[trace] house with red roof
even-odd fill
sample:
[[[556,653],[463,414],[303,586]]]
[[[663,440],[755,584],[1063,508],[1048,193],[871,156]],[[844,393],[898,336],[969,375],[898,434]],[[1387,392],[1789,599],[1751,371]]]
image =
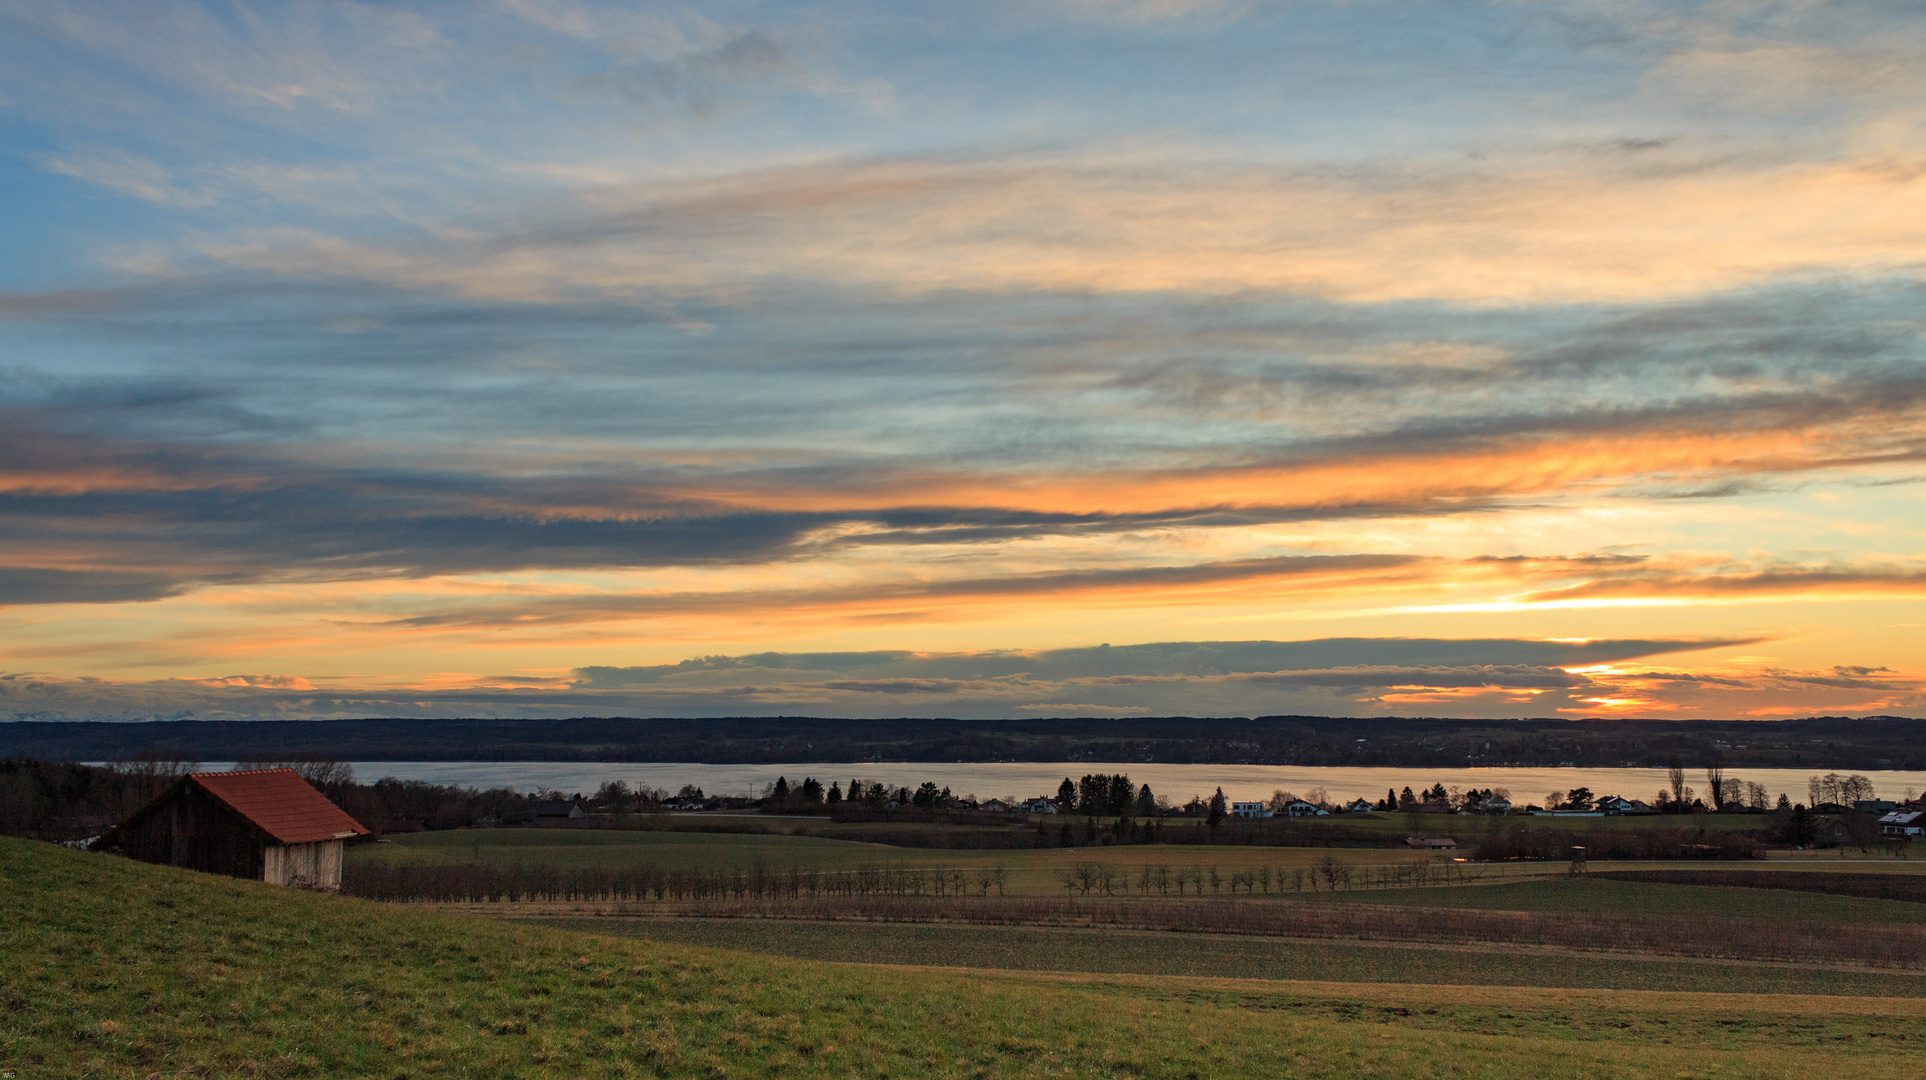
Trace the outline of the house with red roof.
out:
[[[94,843],[91,848],[148,862],[265,881],[272,884],[330,891],[340,890],[344,842],[370,832],[290,768],[260,770],[193,773],[186,776]]]

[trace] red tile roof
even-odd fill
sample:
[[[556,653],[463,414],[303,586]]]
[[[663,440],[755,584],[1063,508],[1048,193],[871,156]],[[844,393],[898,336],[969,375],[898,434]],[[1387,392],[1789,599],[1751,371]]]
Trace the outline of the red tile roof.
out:
[[[292,769],[277,769],[231,772],[191,773],[191,780],[284,845],[346,838],[371,832],[321,794]]]

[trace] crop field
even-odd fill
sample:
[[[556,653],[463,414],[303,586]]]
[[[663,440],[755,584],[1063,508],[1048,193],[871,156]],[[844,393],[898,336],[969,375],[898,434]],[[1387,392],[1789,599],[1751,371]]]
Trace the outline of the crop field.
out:
[[[1616,955],[1588,955],[1565,950],[1481,949],[1369,943],[1288,941],[1246,936],[1067,928],[802,922],[755,919],[602,919],[554,920],[549,923],[667,943],[707,946],[813,960],[863,959],[866,963],[1093,973],[1363,983],[1405,983],[1817,995],[1874,995],[1926,998],[1926,974],[1832,970],[1790,965]]]
[[[1522,1069],[1544,1077],[1801,1077],[1835,1070],[1847,1052],[1855,1078],[1915,1077],[1926,1018],[1896,980],[1866,983],[1860,995],[1814,983],[1821,995],[1616,992],[1466,985],[1481,957],[1387,962],[1379,973],[1397,982],[1345,983],[1157,974],[1073,974],[835,963],[608,935],[298,892],[0,839],[0,884],[12,907],[0,930],[0,1069],[20,1077],[754,1077],[796,1076],[931,1077],[1516,1077]],[[1034,939],[1015,951],[1036,955],[1095,948]],[[887,949],[882,942],[845,941],[844,948]]]
[[[1665,916],[1677,914],[1740,917],[1783,921],[1808,920],[1842,923],[1926,923],[1926,904],[1910,902],[1740,887],[1683,885],[1619,881],[1589,875],[1578,877],[1546,877],[1493,885],[1473,884],[1455,888],[1418,888],[1375,890],[1367,892],[1325,892],[1312,895],[1318,901],[1515,911],[1586,912]]]

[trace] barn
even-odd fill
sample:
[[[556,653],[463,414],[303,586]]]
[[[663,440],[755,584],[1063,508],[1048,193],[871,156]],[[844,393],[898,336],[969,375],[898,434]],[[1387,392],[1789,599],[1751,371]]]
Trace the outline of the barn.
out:
[[[124,855],[141,861],[259,880],[279,885],[334,891],[340,889],[344,841],[370,832],[291,769],[190,773],[92,845],[94,850]]]

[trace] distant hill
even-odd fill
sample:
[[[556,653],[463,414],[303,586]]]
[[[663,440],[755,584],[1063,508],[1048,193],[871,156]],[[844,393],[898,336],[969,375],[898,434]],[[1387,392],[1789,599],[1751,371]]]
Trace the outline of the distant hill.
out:
[[[1716,754],[1728,766],[1833,770],[1926,769],[1926,719],[1825,717],[1771,721],[1362,718],[1271,716],[1254,718],[1029,718],[998,720],[769,717],[714,719],[368,719],[313,721],[0,722],[0,756],[99,762],[164,751],[203,761],[318,753],[366,761],[554,761],[780,763],[824,761],[1081,761],[1421,767],[1512,766],[1663,766],[1675,756],[1694,769]]]

